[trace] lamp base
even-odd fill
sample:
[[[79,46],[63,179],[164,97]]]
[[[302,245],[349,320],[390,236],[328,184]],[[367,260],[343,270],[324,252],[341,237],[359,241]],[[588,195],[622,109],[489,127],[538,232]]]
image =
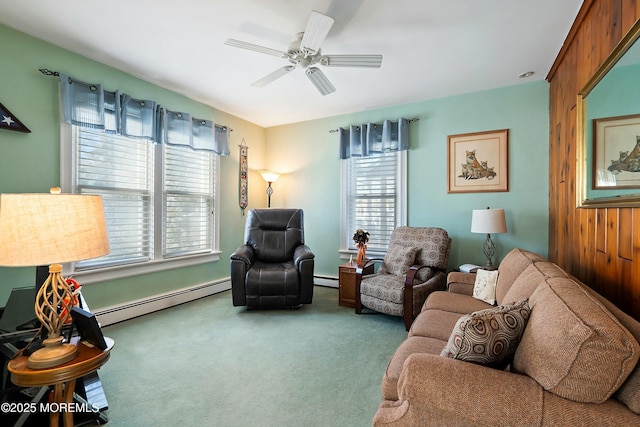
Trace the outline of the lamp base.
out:
[[[62,343],[62,337],[58,336],[59,337],[52,337],[43,341],[45,347],[36,351],[29,356],[27,366],[32,369],[45,369],[60,365],[69,361],[75,358],[77,351],[77,347],[74,345]]]

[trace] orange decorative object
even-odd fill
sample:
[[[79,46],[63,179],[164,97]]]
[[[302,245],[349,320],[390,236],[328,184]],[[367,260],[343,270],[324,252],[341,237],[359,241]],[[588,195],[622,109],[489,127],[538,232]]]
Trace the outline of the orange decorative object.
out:
[[[64,279],[65,281],[70,287],[72,290],[73,298],[72,302],[69,297],[65,297],[62,304],[60,316],[61,318],[65,317],[67,312],[74,306],[79,306],[79,302],[78,297],[80,291],[81,285],[75,280],[71,278]],[[72,317],[68,316],[64,323],[68,324],[72,322]]]
[[[364,261],[366,258],[366,245],[364,244],[359,244],[358,247],[357,260],[357,264],[359,265],[364,262]]]

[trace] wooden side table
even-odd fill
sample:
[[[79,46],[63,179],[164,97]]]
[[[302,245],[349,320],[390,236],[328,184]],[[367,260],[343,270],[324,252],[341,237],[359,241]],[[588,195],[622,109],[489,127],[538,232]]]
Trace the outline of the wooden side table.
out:
[[[114,345],[114,341],[106,336],[107,349],[103,351],[98,348],[76,338],[74,343],[78,348],[76,357],[70,361],[55,367],[43,369],[32,369],[27,366],[28,357],[23,355],[11,360],[8,364],[8,369],[11,374],[11,379],[14,384],[23,387],[40,387],[54,385],[52,404],[55,403],[54,407],[58,408],[63,415],[63,426],[73,427],[73,395],[75,387],[76,379],[84,376],[97,370],[107,362],[110,356],[110,352]],[[50,416],[50,426],[58,426],[60,413],[52,412]]]
[[[339,305],[342,306],[354,308],[355,306],[355,285],[357,262],[348,263],[348,262],[339,266]],[[365,274],[369,274],[373,273],[374,266],[370,264],[364,271]]]

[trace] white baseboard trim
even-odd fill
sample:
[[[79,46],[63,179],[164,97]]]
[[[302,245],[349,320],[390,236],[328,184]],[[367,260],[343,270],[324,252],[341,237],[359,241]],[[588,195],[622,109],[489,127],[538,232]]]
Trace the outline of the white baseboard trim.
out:
[[[160,294],[155,295],[121,304],[111,306],[97,309],[93,312],[96,316],[101,326],[106,326],[164,309],[195,300],[231,289],[230,277],[214,282],[196,285]],[[338,288],[338,278],[324,277],[314,276],[314,285]]]
[[[327,287],[338,288],[338,278],[325,277],[315,276],[314,279],[314,285],[323,286]]]
[[[230,279],[226,278],[219,281],[196,285],[160,294],[153,295],[148,297],[113,306],[98,309],[92,312],[97,316],[99,322],[103,327],[157,311],[225,291],[231,289]]]

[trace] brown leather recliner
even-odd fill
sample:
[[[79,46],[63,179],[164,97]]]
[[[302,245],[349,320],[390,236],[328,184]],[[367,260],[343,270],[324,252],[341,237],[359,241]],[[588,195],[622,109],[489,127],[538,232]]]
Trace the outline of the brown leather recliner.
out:
[[[304,243],[304,234],[303,211],[299,209],[251,209],[247,214],[244,239],[246,243],[237,249],[231,256],[231,284],[233,305],[254,308],[298,307],[302,304],[312,304],[313,292],[314,255]]]

